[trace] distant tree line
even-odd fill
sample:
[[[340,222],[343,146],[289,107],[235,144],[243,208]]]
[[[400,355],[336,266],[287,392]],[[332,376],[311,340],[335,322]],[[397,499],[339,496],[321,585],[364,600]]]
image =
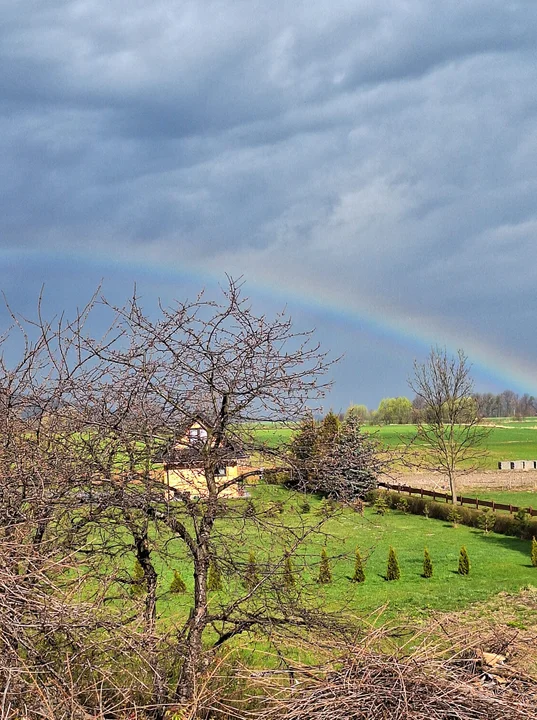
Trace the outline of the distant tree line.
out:
[[[400,424],[415,423],[425,420],[423,400],[417,396],[412,400],[406,397],[383,398],[376,410],[369,410],[365,404],[354,404],[349,407],[346,412],[340,414],[340,419],[352,417],[361,423],[380,424]],[[473,410],[478,417],[512,417],[517,418],[537,416],[537,398],[527,393],[520,395],[510,390],[506,390],[498,394],[490,393],[473,393],[471,397],[473,401]]]

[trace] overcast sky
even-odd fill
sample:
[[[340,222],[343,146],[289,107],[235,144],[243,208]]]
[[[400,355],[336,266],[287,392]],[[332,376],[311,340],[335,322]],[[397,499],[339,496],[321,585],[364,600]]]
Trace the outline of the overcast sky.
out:
[[[351,0],[210,1],[135,0],[0,0],[0,285],[14,307],[28,313],[43,282],[50,309],[80,305],[102,277],[106,294],[126,298],[136,280],[149,309],[158,296],[183,298],[205,285],[211,294],[225,273],[243,275],[257,310],[272,312],[286,304],[299,327],[315,326],[324,346],[346,356],[334,373],[335,388],[328,402],[338,409],[356,401],[376,406],[381,397],[409,393],[406,383],[414,357],[422,358],[430,342],[465,349],[473,362],[478,390],[537,391],[537,2],[533,0]]]

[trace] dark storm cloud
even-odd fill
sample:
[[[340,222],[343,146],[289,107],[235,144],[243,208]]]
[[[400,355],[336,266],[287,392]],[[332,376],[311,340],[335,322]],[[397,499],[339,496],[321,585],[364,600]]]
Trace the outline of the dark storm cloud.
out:
[[[176,2],[128,0],[34,1],[23,3],[1,2],[0,51],[0,245],[59,251],[69,248],[138,259],[162,257],[169,263],[194,262],[218,273],[225,269],[274,283],[314,287],[323,295],[338,287],[338,301],[359,305],[368,302],[432,316],[469,332],[507,335],[514,343],[526,330],[514,320],[516,306],[534,307],[537,160],[535,39],[537,35],[537,3],[516,1],[388,0],[381,2],[258,2],[242,0]],[[487,312],[493,302],[499,306],[492,319]]]

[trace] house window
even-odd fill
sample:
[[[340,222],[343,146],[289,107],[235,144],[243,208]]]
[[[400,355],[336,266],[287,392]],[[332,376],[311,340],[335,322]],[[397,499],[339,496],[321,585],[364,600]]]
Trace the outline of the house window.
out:
[[[223,477],[226,476],[226,468],[220,466],[215,469],[215,476],[219,477]]]
[[[199,444],[207,438],[207,431],[203,428],[189,428],[188,435],[190,444]]]

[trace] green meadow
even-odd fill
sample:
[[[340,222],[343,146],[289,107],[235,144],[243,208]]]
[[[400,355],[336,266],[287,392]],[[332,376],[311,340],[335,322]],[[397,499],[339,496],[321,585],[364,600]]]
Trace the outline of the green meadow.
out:
[[[537,460],[537,417],[519,421],[501,418],[487,420],[484,424],[490,428],[490,434],[484,446],[488,454],[482,464],[483,469],[497,469],[499,460]],[[415,434],[415,425],[386,425],[380,426],[364,425],[364,430],[375,435],[382,446],[392,450],[403,447],[410,442]],[[282,423],[261,423],[256,427],[255,434],[258,439],[272,447],[286,443],[291,439],[294,432],[293,428]]]
[[[343,608],[348,616],[365,617],[375,613],[382,607],[382,617],[388,619],[396,616],[417,617],[430,610],[451,611],[484,600],[501,591],[514,592],[528,585],[537,585],[537,568],[532,567],[529,558],[530,542],[498,535],[463,526],[454,527],[449,523],[394,511],[379,516],[372,507],[367,507],[363,516],[347,508],[338,509],[336,515],[325,523],[322,536],[312,535],[298,553],[293,565],[297,583],[311,591],[311,602],[329,611]],[[301,511],[305,497],[280,487],[258,486],[251,489],[253,503],[261,505],[276,501],[283,503],[283,512],[275,522],[292,527],[300,522],[313,525],[319,521],[320,498],[306,497],[310,507],[308,514]],[[172,568],[162,569],[159,612],[163,618],[185,617],[190,607],[191,567],[178,550],[176,569],[180,569],[189,591],[183,595],[171,595],[165,592],[172,578]],[[250,550],[254,551],[260,568],[270,552],[271,540],[253,528],[235,551],[246,556]],[[210,594],[210,603],[218,604],[240,591],[242,578],[236,574],[224,578],[224,590]],[[385,579],[388,551],[391,544],[396,550],[401,572],[401,580],[389,582]],[[327,549],[333,578],[332,583],[325,585],[316,584],[322,547]],[[362,584],[351,583],[355,550],[359,546],[365,563],[366,581]],[[467,548],[471,563],[471,574],[465,578],[457,573],[459,551],[462,545]],[[433,561],[434,575],[429,580],[422,577],[424,547],[428,548]],[[234,522],[221,519],[220,528],[232,538]],[[502,494],[494,493],[499,501]]]

